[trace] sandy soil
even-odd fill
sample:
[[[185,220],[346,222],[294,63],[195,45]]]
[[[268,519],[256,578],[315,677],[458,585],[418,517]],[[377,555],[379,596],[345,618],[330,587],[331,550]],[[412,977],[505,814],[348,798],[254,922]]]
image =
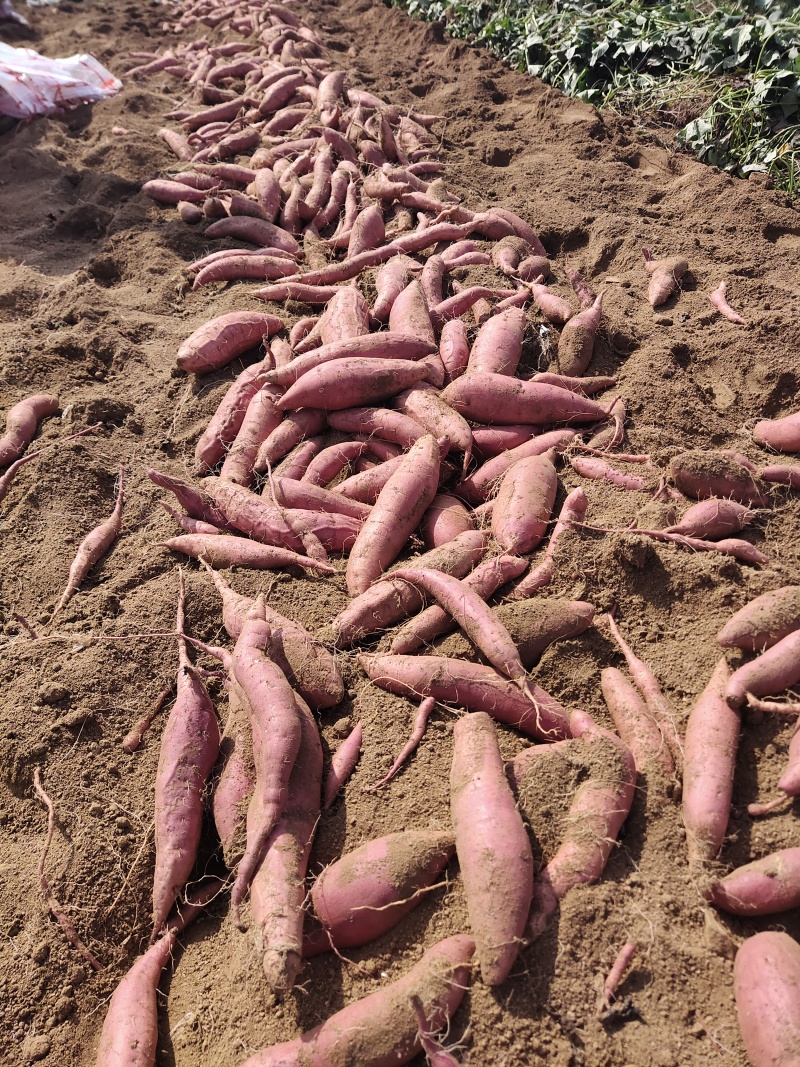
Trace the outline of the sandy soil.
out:
[[[175,673],[175,646],[160,637],[90,644],[88,635],[148,634],[172,628],[176,594],[176,559],[157,545],[172,529],[144,469],[187,472],[196,440],[232,371],[190,382],[173,368],[176,347],[199,323],[230,309],[261,308],[243,284],[191,293],[182,266],[209,246],[202,235],[138,193],[141,183],[176,163],[154,133],[180,98],[174,81],[158,76],[132,82],[112,101],[0,135],[0,412],[32,391],[57,391],[65,413],[41,427],[43,445],[99,419],[104,428],[25,467],[0,508],[0,922],[1,1059],[7,1064],[92,1064],[107,999],[148,936],[153,858],[152,809],[160,723],[133,757],[121,751],[120,740]],[[306,15],[357,85],[446,116],[442,149],[448,183],[472,207],[503,204],[532,221],[558,268],[567,254],[606,295],[606,316],[591,372],[615,374],[629,410],[628,445],[662,465],[685,447],[733,448],[764,461],[747,430],[753,419],[795,407],[800,367],[800,220],[782,195],[652,147],[631,122],[608,118],[470,48],[371,0],[311,1]],[[784,928],[800,936],[795,915],[748,922],[710,915],[688,870],[679,807],[640,793],[601,884],[571,892],[547,934],[521,957],[509,981],[491,992],[476,979],[450,1033],[469,1064],[599,1067],[744,1067],[732,996],[732,956],[737,942],[758,928]],[[256,1048],[294,1036],[409,967],[432,941],[467,928],[465,901],[454,867],[447,888],[434,892],[388,936],[350,955],[361,967],[323,956],[307,965],[295,994],[282,1006],[269,1000],[250,940],[226,922],[223,900],[189,932],[162,986],[159,1064],[234,1066]],[[551,592],[615,609],[623,630],[658,675],[682,723],[720,655],[713,636],[733,611],[755,595],[798,579],[798,495],[778,489],[748,535],[771,557],[763,568],[623,536],[572,535]],[[453,713],[438,709],[419,752],[399,778],[379,794],[362,791],[386,771],[413,721],[412,704],[367,685],[351,655],[341,655],[347,699],[320,719],[326,755],[356,719],[364,724],[363,757],[344,794],[322,820],[312,858],[313,871],[363,840],[403,828],[446,827]],[[163,46],[162,6],[68,0],[56,8],[31,9],[29,32],[0,24],[0,38],[59,56],[81,47],[121,74],[129,51]],[[720,862],[727,867],[799,842],[793,809],[753,822],[746,803],[772,796],[785,761],[791,723],[746,715],[729,834]],[[601,629],[593,629],[546,652],[534,679],[563,701],[609,723],[599,690],[598,670],[622,660]],[[343,580],[240,571],[231,580],[241,592],[268,591],[271,604],[316,630],[347,602]],[[129,471],[123,535],[52,628],[47,623],[81,536],[110,512],[119,464]],[[52,888],[104,969],[91,974],[46,911],[36,878],[47,818],[31,787],[36,766],[56,806],[57,826],[46,869]],[[589,482],[590,519],[599,526],[663,520],[666,512],[643,495]],[[690,259],[681,294],[655,315],[647,302],[640,247]],[[623,989],[630,1012],[604,1025],[595,1016],[598,977],[629,938],[641,948]],[[204,574],[188,567],[187,625],[202,639],[222,639],[219,603]],[[536,863],[548,858],[567,799],[556,775],[535,845]],[[735,327],[714,314],[705,295],[723,279],[750,327]],[[222,871],[218,841],[208,828],[198,871]],[[524,746],[513,730],[501,731],[505,756]],[[49,640],[24,642],[18,614]],[[566,467],[560,497],[580,480]]]

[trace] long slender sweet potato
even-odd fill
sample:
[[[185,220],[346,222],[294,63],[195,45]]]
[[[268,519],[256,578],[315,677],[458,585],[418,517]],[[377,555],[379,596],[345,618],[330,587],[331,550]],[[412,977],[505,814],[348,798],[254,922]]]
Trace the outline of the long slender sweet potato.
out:
[[[42,420],[58,411],[60,405],[58,398],[52,394],[38,394],[27,397],[9,409],[6,415],[6,429],[0,440],[0,467],[4,467],[20,458],[35,435],[37,427]]]
[[[251,312],[232,312],[217,317],[199,327],[179,348],[176,360],[179,369],[198,374],[206,374],[225,366],[238,356],[260,344],[262,339],[275,333],[283,327],[282,320],[273,315]]]
[[[263,597],[260,597],[249,613],[233,652],[233,673],[246,699],[251,721],[256,780],[247,815],[247,847],[238,868],[231,896],[231,915],[236,926],[242,929],[239,906],[265,855],[270,836],[286,808],[289,781],[300,747],[302,732],[300,714],[295,696],[283,673],[265,654],[272,631],[265,620]]]
[[[334,618],[332,625],[334,642],[340,647],[345,647],[372,633],[385,629],[421,609],[423,602],[422,595],[407,583],[392,580],[390,571],[384,580],[371,586]],[[408,561],[416,567],[431,567],[462,578],[481,558],[486,548],[487,534],[481,531],[467,531],[448,543]]]
[[[415,361],[435,351],[435,344],[397,332],[381,332],[336,340],[297,357],[285,366],[270,372],[267,378],[271,383],[288,387],[312,369],[337,359],[369,358],[384,360],[393,359]]]
[[[528,836],[505,776],[494,724],[488,714],[477,712],[459,718],[454,729],[454,752],[451,770],[451,814],[460,869],[465,888],[470,925],[475,938],[482,977],[487,986],[498,985],[504,981],[517,957],[531,902],[533,887],[533,860]]]
[[[244,420],[248,405],[264,383],[263,374],[272,368],[272,357],[268,354],[265,359],[244,369],[226,392],[222,400],[196,445],[194,471],[198,474],[208,473],[225,454],[228,446],[234,441]]]
[[[440,571],[422,568],[402,567],[394,572],[394,578],[407,581],[434,598],[499,672],[512,680],[526,693],[528,688],[527,674],[521,660],[515,643],[499,618],[470,586]]]
[[[415,698],[430,696],[443,703],[451,703],[470,711],[485,711],[497,721],[512,725],[528,735],[552,741],[571,736],[566,710],[552,697],[538,686],[531,684],[532,702],[511,682],[503,678],[492,668],[462,660],[436,656],[361,655],[358,659],[361,666],[376,685],[390,692]]]
[[[328,563],[301,555],[285,548],[257,543],[244,538],[226,535],[198,535],[180,536],[161,543],[163,547],[197,558],[202,558],[215,568],[225,568],[238,565],[259,569],[271,569],[294,565],[328,574],[335,573],[335,569]]]
[[[776,914],[800,906],[800,847],[784,849],[738,868],[728,875],[712,884],[705,895],[714,905],[730,913],[743,916]]]
[[[323,791],[323,808],[327,810],[334,802],[339,792],[351,775],[360,756],[363,730],[361,722],[356,725],[333,754],[328,774],[325,780]]]
[[[246,487],[219,477],[209,477],[204,480],[203,485],[224,517],[227,524],[263,544],[280,546],[301,554],[305,553],[302,540],[293,530],[283,510],[268,498],[253,493]]]
[[[429,607],[413,618],[394,634],[388,651],[393,654],[404,654],[412,651],[455,628],[455,622],[447,612],[437,604]],[[464,583],[486,601],[501,586],[521,574],[527,568],[527,561],[517,556],[504,555],[491,558],[480,565],[463,579]]]
[[[432,1030],[442,1029],[459,1006],[468,986],[470,961],[475,949],[475,942],[461,934],[439,942],[430,948],[416,965],[401,978],[363,999],[349,1005],[315,1028],[296,1039],[257,1052],[243,1063],[241,1067],[287,1067],[291,1064],[310,1064],[327,1067],[336,1063],[356,1064],[360,1067],[403,1067],[421,1050],[417,1016],[411,1001],[412,995],[419,997]]]
[[[759,652],[771,647],[794,630],[800,629],[800,586],[784,586],[755,598],[733,615],[717,636],[717,642],[724,648],[738,648],[748,651]]]
[[[532,906],[525,933],[531,941],[540,936],[559,903],[570,889],[579,884],[593,883],[601,877],[616,841],[620,829],[630,811],[635,790],[636,770],[633,758],[628,748],[616,735],[597,726],[585,712],[575,710],[570,714],[570,727],[574,736],[584,740],[590,767],[590,776],[579,788],[570,806],[564,839],[555,856],[537,876],[534,886]]]
[[[440,447],[435,437],[427,435],[416,442],[401,460],[401,464],[385,485],[364,524],[349,557],[346,574],[348,589],[352,597],[364,592],[398,556],[410,535],[416,528],[436,493],[439,479]]]
[[[322,751],[317,725],[308,707],[296,697],[301,733],[298,754],[289,780],[286,806],[267,843],[265,856],[251,884],[251,908],[256,946],[269,987],[277,996],[284,996],[293,986],[302,964],[305,890],[305,877],[315,829],[319,818],[322,770]]]
[[[332,945],[339,949],[360,946],[376,939],[393,927],[422,901],[424,890],[431,886],[456,851],[452,833],[429,830],[410,830],[392,834],[370,841],[350,852],[323,870],[311,889],[311,899],[315,914],[322,924],[322,930],[310,933],[304,941],[303,954],[307,957],[330,949]]]
[[[275,405],[276,393],[272,386],[264,385],[250,401],[238,432],[226,455],[220,471],[220,479],[247,488],[251,486],[254,480],[254,464],[260,448],[263,443],[282,421],[282,414]]]
[[[214,787],[212,798],[212,810],[215,826],[222,845],[224,862],[229,869],[233,870],[241,859],[246,847],[246,814],[247,802],[253,791],[255,780],[255,769],[253,763],[251,733],[244,698],[239,687],[233,682],[228,686],[229,702],[228,715],[220,742],[220,759],[222,766]]]
[[[153,927],[151,943],[159,933],[177,896],[188,880],[195,862],[202,829],[203,797],[206,781],[218,757],[220,742],[219,728],[213,706],[202,682],[189,660],[185,639],[179,639],[179,664],[177,678],[177,697],[164,729],[155,786],[155,865],[153,889]],[[179,570],[180,583],[176,627],[178,634],[184,634],[184,574]]]
[[[346,515],[365,520],[371,511],[370,506],[352,497],[347,496],[337,491],[331,491],[304,481],[278,476],[266,484],[274,491],[276,500],[283,507],[315,510],[320,512]]]
[[[115,506],[110,517],[87,534],[80,543],[70,568],[68,582],[51,616],[51,621],[77,592],[89,571],[108,551],[119,535],[121,529],[124,494],[124,469],[120,468],[119,483]]]
[[[746,1051],[752,1067],[793,1067],[797,1060],[800,1043],[800,945],[786,933],[765,931],[748,938],[737,952],[734,967],[734,989],[739,1026]]]
[[[601,673],[601,688],[607,708],[620,736],[631,752],[638,773],[650,776],[665,776],[670,780],[675,774],[674,762],[665,744],[660,728],[637,691],[619,670],[613,667],[604,669]]]
[[[681,773],[683,766],[683,750],[675,722],[674,711],[665,696],[655,675],[646,663],[636,656],[621,634],[612,616],[608,614],[606,622],[614,640],[622,652],[633,680],[644,698],[646,706],[657,723],[677,769]]]
[[[718,663],[708,683],[692,709],[686,728],[682,807],[690,863],[707,863],[715,858],[722,844],[729,820],[735,764],[740,732],[740,714],[729,707],[723,696],[731,673],[724,658]]]

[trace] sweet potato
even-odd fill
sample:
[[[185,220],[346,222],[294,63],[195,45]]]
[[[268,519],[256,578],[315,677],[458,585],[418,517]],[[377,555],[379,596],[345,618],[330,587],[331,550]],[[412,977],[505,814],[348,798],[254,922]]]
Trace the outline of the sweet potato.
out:
[[[759,652],[771,647],[792,632],[800,628],[800,586],[784,586],[755,598],[734,614],[717,635],[717,642],[724,648],[738,648],[748,651]]]
[[[177,944],[177,937],[194,919],[202,908],[220,893],[221,884],[215,879],[193,894],[169,923],[167,933],[136,959],[113,993],[103,1025],[97,1054],[96,1067],[155,1067],[158,1040],[158,1016],[157,989],[161,974]]]
[[[424,735],[428,720],[436,707],[436,703],[431,697],[422,699],[416,713],[414,723],[410,737],[394,761],[389,770],[383,778],[372,786],[368,787],[365,791],[373,792],[389,782],[398,772],[407,759],[411,756],[418,746]]]
[[[430,434],[418,440],[401,460],[401,464],[388,480],[363,526],[349,557],[346,574],[348,590],[351,596],[357,596],[365,591],[397,557],[411,534],[416,528],[436,493],[439,479],[440,448],[437,440]]]
[[[410,830],[391,834],[365,843],[324,869],[312,887],[310,896],[315,913],[323,928],[306,936],[303,952],[305,957],[329,950],[332,945],[339,949],[360,946],[376,939],[393,927],[424,899],[424,890],[430,887],[455,853],[452,833],[429,830]]]
[[[601,321],[604,292],[600,291],[592,307],[583,310],[570,318],[563,328],[558,341],[557,356],[553,370],[566,376],[580,376],[585,372],[591,362],[597,330]]]
[[[550,290],[544,283],[544,278],[543,274],[538,274],[527,283],[535,302],[546,321],[552,324],[561,325],[567,323],[572,317],[574,313],[572,306],[565,300]]]
[[[90,570],[109,550],[119,535],[122,523],[122,512],[124,497],[124,469],[120,468],[118,490],[115,506],[110,517],[87,534],[80,543],[70,568],[67,584],[51,616],[51,621],[76,593]]]
[[[345,479],[336,485],[333,491],[335,495],[361,502],[366,505],[374,505],[383,489],[394,473],[402,466],[403,456],[399,456],[376,464],[369,463],[365,466],[360,465],[357,473]]]
[[[454,497],[446,493],[438,493],[432,501],[422,520],[421,531],[423,542],[428,549],[447,543],[460,534],[475,528],[472,519],[463,504]]]
[[[474,504],[486,499],[497,486],[501,478],[518,462],[543,455],[553,449],[557,452],[563,451],[576,438],[576,430],[556,430],[530,437],[527,441],[506,450],[489,460],[456,486],[454,492],[463,499]]]
[[[58,398],[52,394],[37,394],[25,398],[9,409],[6,415],[6,429],[0,440],[0,468],[12,463],[19,459],[32,440],[39,424],[43,419],[56,413],[60,406]]]
[[[381,322],[387,322],[392,306],[399,295],[405,288],[408,283],[409,275],[416,272],[420,269],[420,265],[408,256],[399,255],[388,261],[376,274],[376,287],[377,295],[372,310],[372,316]]]
[[[205,374],[221,368],[243,353],[259,345],[263,340],[283,327],[282,321],[275,316],[253,312],[232,312],[217,317],[199,327],[179,348],[176,361],[181,370],[198,374]]]
[[[262,473],[267,470],[268,465],[273,465],[289,453],[302,441],[320,434],[326,428],[327,424],[324,412],[316,409],[304,409],[286,414],[283,420],[262,444],[257,455],[254,468],[257,473]]]
[[[528,678],[515,644],[499,617],[485,603],[478,593],[458,579],[438,571],[424,568],[402,567],[394,572],[395,579],[408,581],[437,601],[440,607],[447,611],[472,642],[499,672],[514,681],[524,692],[528,693]]]
[[[522,381],[505,375],[478,373],[460,377],[443,390],[441,397],[448,405],[470,420],[504,425],[522,423],[548,424],[557,423],[583,423],[603,420],[606,416],[605,410],[592,400],[558,387],[540,383]]]
[[[464,418],[450,407],[434,387],[426,382],[419,382],[411,388],[399,393],[393,401],[394,408],[413,419],[437,439],[446,438],[452,449],[460,451],[464,454],[464,472],[468,464],[472,450],[472,435],[470,427]]]
[[[339,431],[372,435],[383,440],[395,443],[404,448],[410,448],[425,432],[424,428],[415,420],[403,414],[386,409],[369,407],[356,407],[332,412],[328,415],[328,424]]]
[[[279,476],[273,478],[271,485],[267,482],[267,487],[274,489],[276,499],[283,507],[313,510],[326,513],[346,515],[365,520],[371,509],[369,505],[339,492],[338,487],[336,492],[298,480]]]
[[[785,932],[764,931],[748,938],[737,952],[734,967],[734,989],[739,1026],[746,1051],[752,1067],[793,1067],[797,1060],[800,1043],[800,945]]]
[[[333,658],[324,646],[315,639],[311,633],[295,621],[277,612],[268,605],[264,605],[265,619],[271,630],[268,646],[268,653],[300,695],[316,712],[340,703],[344,693],[342,678]],[[240,635],[247,613],[255,603],[251,598],[236,593],[218,573],[201,560],[212,578],[223,603],[223,624],[230,637],[237,639]]]
[[[389,313],[389,327],[390,331],[404,334],[435,345],[435,335],[424,291],[419,280],[412,280],[395,299]]]
[[[360,721],[343,741],[333,754],[330,767],[324,783],[322,807],[326,810],[331,807],[341,789],[346,783],[353,771],[360,755],[363,731]]]
[[[498,985],[505,980],[517,957],[530,906],[533,887],[533,860],[528,836],[505,776],[494,724],[488,714],[476,712],[459,718],[454,727],[454,751],[451,769],[451,814],[459,863],[465,890],[470,926],[475,937],[482,978],[488,986]]]
[[[247,815],[247,847],[238,868],[231,896],[231,914],[235,925],[242,929],[238,907],[265,855],[268,841],[286,806],[289,780],[299,751],[302,733],[299,708],[293,692],[283,673],[265,654],[272,632],[265,620],[263,597],[259,597],[246,620],[233,652],[233,674],[246,700],[251,722],[256,780]]]
[[[721,847],[729,820],[734,771],[740,731],[740,714],[727,705],[723,696],[731,673],[723,657],[718,663],[706,687],[700,695],[690,714],[686,729],[682,806],[690,863],[705,863],[713,860]]]
[[[220,742],[219,728],[213,706],[203,683],[189,660],[185,639],[179,638],[179,664],[177,678],[177,697],[164,729],[155,784],[155,863],[152,899],[153,911],[152,942],[160,932],[178,894],[188,880],[195,862],[202,829],[203,795],[207,778],[218,757]],[[178,634],[184,634],[184,574],[179,570],[180,587],[176,627]]]
[[[264,383],[263,374],[272,368],[272,358],[268,354],[264,360],[253,364],[242,371],[226,392],[222,400],[196,445],[194,471],[198,474],[208,473],[225,454],[228,446],[234,441],[244,420],[248,405]]]
[[[418,1019],[410,998],[415,995],[421,1000],[426,1017],[434,1030],[442,1029],[461,1003],[469,982],[469,964],[475,949],[475,942],[462,934],[438,942],[430,948],[416,965],[401,978],[363,999],[349,1005],[315,1028],[296,1039],[257,1052],[243,1063],[241,1067],[286,1067],[290,1064],[308,1063],[325,1067],[338,1062],[356,1064],[360,1067],[403,1067],[421,1050]]]
[[[372,633],[386,628],[421,609],[423,602],[422,595],[407,583],[392,580],[390,571],[384,580],[373,585],[348,605],[332,622],[333,638],[338,647],[345,647]],[[462,578],[479,561],[485,551],[487,535],[480,531],[467,531],[446,544],[408,561],[416,567],[431,567]]]
[[[771,420],[761,420],[753,427],[753,438],[756,443],[783,452],[800,452],[800,411],[783,417]]]
[[[755,659],[743,665],[730,676],[725,692],[725,698],[730,708],[740,708],[745,702],[747,693],[759,697],[776,694],[800,682],[800,629],[791,632],[762,653]]]
[[[645,260],[645,268],[651,276],[648,289],[648,298],[653,308],[663,305],[671,295],[678,287],[683,276],[688,268],[688,261],[682,257],[675,257],[660,259],[655,259],[647,248],[643,248],[642,252]]]
[[[533,425],[520,424],[507,426],[472,426],[474,455],[479,461],[483,462],[528,442],[540,432],[540,428]]]
[[[776,914],[800,906],[800,847],[784,849],[738,868],[728,875],[712,884],[705,895],[714,905],[729,913],[743,916]]]
[[[786,485],[792,488],[800,488],[800,464],[775,464],[760,468],[757,475],[764,481]]]
[[[580,785],[570,806],[564,839],[555,856],[536,877],[530,914],[525,933],[530,940],[536,939],[543,931],[566,893],[576,885],[596,882],[602,875],[621,827],[630,811],[635,790],[636,770],[633,758],[628,748],[616,735],[597,726],[584,711],[572,711],[569,722],[573,735],[586,743],[591,776]]]
[[[646,705],[634,687],[618,669],[612,667],[601,670],[601,688],[608,711],[621,738],[630,750],[638,773],[650,776],[664,776],[668,779],[673,778],[675,771],[674,761],[666,746],[659,726],[648,710]]]
[[[304,547],[302,540],[293,529],[282,509],[267,498],[253,493],[246,487],[215,477],[207,477],[202,484],[208,492],[229,526],[241,531],[262,544],[280,546],[302,554]]]
[[[161,543],[162,547],[197,558],[202,558],[216,568],[225,568],[238,565],[259,569],[271,569],[289,566],[297,566],[327,574],[335,573],[335,569],[328,563],[301,555],[285,548],[262,544],[244,538],[227,535],[198,535],[182,535]]]
[[[393,654],[402,654],[410,652],[455,628],[455,623],[451,616],[437,604],[429,607],[409,621],[393,637],[388,651]],[[506,555],[492,558],[482,563],[464,578],[464,583],[486,601],[501,586],[521,574],[527,566],[527,561],[519,557]]]
[[[723,538],[744,528],[754,514],[747,506],[728,499],[710,498],[692,506],[683,513],[679,522],[666,528],[664,532],[681,534],[706,539]]]
[[[501,483],[492,515],[492,532],[498,544],[504,551],[519,554],[525,554],[537,546],[545,535],[552,511],[558,486],[556,471],[553,462],[553,451],[519,460],[507,471]]]
[[[684,494],[698,500],[714,497],[727,497],[744,504],[759,507],[768,505],[767,487],[755,477],[748,467],[721,452],[695,450],[679,454],[670,461],[669,472],[676,487]]]
[[[712,291],[708,296],[710,303],[730,322],[741,325],[747,325],[747,321],[730,306],[726,297],[727,283],[723,280],[716,290]]]
[[[435,656],[362,655],[358,662],[375,684],[390,692],[415,698],[430,696],[444,703],[452,703],[470,711],[485,711],[497,721],[512,725],[524,733],[547,740],[556,740],[570,736],[566,710],[544,690],[531,684],[530,689],[535,702],[531,701],[512,683],[503,678],[492,668],[462,660]]]
[[[322,770],[322,752],[317,725],[308,707],[296,698],[300,724],[300,744],[296,760],[289,779],[286,806],[267,843],[265,856],[251,883],[251,910],[256,947],[269,988],[281,998],[292,988],[302,965],[303,933],[306,870],[316,825],[319,819]]]
[[[574,524],[583,522],[588,504],[588,500],[582,487],[578,487],[569,493],[564,502],[546,548],[542,562],[529,573],[514,589],[512,595],[515,599],[530,596],[551,582],[555,573],[555,555],[559,541],[567,531],[574,528]]]
[[[173,493],[180,504],[189,515],[217,527],[226,527],[226,520],[223,514],[214,506],[213,502],[209,496],[192,485],[185,483],[174,477],[148,468],[147,475],[153,483]]]
[[[225,457],[220,472],[220,479],[247,488],[251,486],[255,477],[253,467],[260,448],[263,443],[282,421],[282,414],[275,405],[277,394],[272,386],[264,385],[252,399],[248,405],[240,428]]]
[[[243,696],[235,681],[228,686],[229,702],[228,716],[220,742],[220,758],[222,766],[212,794],[212,810],[215,826],[222,845],[224,862],[231,871],[236,868],[246,848],[246,802],[253,792],[255,780],[255,771],[253,763],[251,733]]]
[[[511,308],[497,315],[492,316],[480,329],[473,343],[466,370],[467,375],[478,373],[494,373],[512,376],[516,373],[521,355],[527,320],[524,312],[518,308]]]
[[[397,332],[382,332],[373,334],[366,334],[332,342],[295,358],[285,366],[270,372],[267,378],[271,383],[283,386],[291,386],[311,369],[334,360],[366,357],[383,360],[396,359],[410,361],[418,360],[435,350],[435,345]]]
[[[636,656],[621,634],[611,614],[606,617],[606,623],[614,640],[624,655],[631,677],[645,700],[646,706],[657,723],[678,771],[682,771],[683,763],[683,750],[675,722],[674,711],[665,696],[655,675],[647,664]]]
[[[331,361],[310,370],[290,388],[277,403],[279,410],[295,410],[299,408],[317,408],[325,410],[340,410],[387,399],[420,381],[426,376],[427,370],[421,363],[398,359],[346,358]]]

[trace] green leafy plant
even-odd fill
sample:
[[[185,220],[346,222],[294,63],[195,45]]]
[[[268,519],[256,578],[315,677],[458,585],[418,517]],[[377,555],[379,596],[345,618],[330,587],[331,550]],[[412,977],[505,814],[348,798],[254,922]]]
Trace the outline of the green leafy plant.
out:
[[[794,197],[800,188],[800,8],[787,9],[769,0],[728,0],[728,7],[646,0],[389,0],[416,18],[445,21],[449,34],[487,47],[511,65],[536,76],[572,96],[649,119],[649,124],[673,129],[680,144],[708,163],[741,175],[760,169]]]

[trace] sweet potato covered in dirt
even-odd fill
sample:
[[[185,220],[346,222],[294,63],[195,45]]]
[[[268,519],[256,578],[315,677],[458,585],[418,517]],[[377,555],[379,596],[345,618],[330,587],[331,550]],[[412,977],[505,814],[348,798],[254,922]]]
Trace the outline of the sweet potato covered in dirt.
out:
[[[736,648],[756,652],[768,649],[794,630],[800,628],[800,585],[784,586],[755,598],[733,615],[717,635],[717,642],[724,648]]]
[[[443,1029],[461,1002],[469,984],[470,962],[476,945],[468,936],[456,935],[434,944],[404,976],[364,998],[349,1005],[300,1038],[262,1050],[249,1057],[241,1067],[286,1067],[290,1064],[332,1065],[338,1062],[356,1064],[360,1067],[403,1067],[421,1050],[417,1016],[410,998],[419,997],[432,1029]]]
[[[340,949],[365,944],[379,937],[394,926],[424,899],[424,890],[433,884],[456,851],[452,833],[429,830],[408,830],[369,841],[324,869],[311,888],[311,900],[315,914],[324,929],[308,931],[303,951],[306,956],[329,950],[332,944]]]
[[[721,452],[696,450],[682,453],[672,459],[669,466],[669,473],[677,488],[691,498],[699,500],[711,497],[729,497],[741,503],[759,507],[768,504],[767,488],[749,468],[731,456]]]

